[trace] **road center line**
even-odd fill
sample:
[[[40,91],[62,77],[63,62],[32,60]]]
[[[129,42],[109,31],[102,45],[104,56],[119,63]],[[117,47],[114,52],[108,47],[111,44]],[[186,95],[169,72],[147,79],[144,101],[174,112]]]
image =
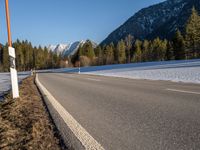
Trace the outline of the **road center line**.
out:
[[[200,95],[200,93],[199,92],[187,91],[174,89],[166,89],[167,91],[178,92],[182,93],[193,94]]]
[[[82,144],[85,148],[87,150],[104,150],[104,148],[81,126],[73,117],[70,113],[66,111],[66,110],[51,94],[40,82],[38,78],[38,75],[36,75],[36,82],[39,87],[40,90],[43,91],[43,92],[51,104],[61,117],[65,123],[70,129],[72,132]]]
[[[85,78],[88,80],[100,82],[102,80],[90,78]]]

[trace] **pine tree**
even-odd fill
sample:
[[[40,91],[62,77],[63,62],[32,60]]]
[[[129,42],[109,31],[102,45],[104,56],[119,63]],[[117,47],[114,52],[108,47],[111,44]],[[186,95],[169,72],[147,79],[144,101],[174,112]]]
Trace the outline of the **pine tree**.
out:
[[[47,69],[48,67],[49,62],[48,64],[49,59],[49,56],[47,47],[44,47],[44,68]],[[32,63],[30,58],[30,65],[31,63],[32,64]],[[32,66],[33,65],[31,65],[31,67],[32,69]],[[30,52],[31,54],[31,51]]]
[[[98,65],[103,65],[103,51],[100,46],[99,52],[98,63]]]
[[[30,57],[29,53],[30,51],[27,39],[26,41],[22,41],[23,45],[22,44],[24,56],[24,71],[27,70],[29,70],[29,65]]]
[[[33,48],[31,42],[28,43],[29,55],[29,59],[28,70],[34,69],[33,68]],[[48,59],[48,55],[46,58],[45,56],[45,61],[46,63]],[[44,51],[45,49],[47,52],[45,53],[49,53],[48,52],[47,48],[45,47]],[[47,62],[46,64],[46,66],[48,66]],[[47,67],[47,68],[48,68],[49,67]]]
[[[142,42],[140,40],[136,40],[135,45],[134,44],[135,51],[133,59],[133,62],[141,62],[142,60],[142,49],[141,51]]]
[[[185,41],[186,39],[186,45],[188,50],[187,54],[188,52],[189,54],[192,58],[196,58],[198,54],[199,56],[200,54],[200,17],[194,7],[193,7],[191,16],[190,17],[187,23],[186,28],[186,36]]]
[[[150,54],[151,54],[150,51],[150,47],[149,49],[150,45],[148,40],[144,40],[143,44],[142,45],[142,61],[145,62],[149,61],[149,57],[151,57]]]
[[[94,50],[96,58],[97,56],[98,58],[101,52],[101,46],[97,46]]]
[[[166,40],[163,40],[161,44],[162,44],[161,47],[161,55],[160,53],[161,57],[161,60],[164,61],[166,57],[164,56],[166,56],[167,48],[168,40],[164,39]]]
[[[78,49],[78,53],[79,57],[84,55],[83,47],[80,45]]]
[[[175,60],[179,60],[184,59],[186,58],[185,51],[185,42],[183,37],[180,31],[178,29],[173,40],[173,45]]]
[[[94,51],[95,51],[95,55],[97,58],[97,65],[103,65],[103,52],[101,46],[97,46]]]
[[[172,42],[169,41],[167,44],[166,58],[166,60],[173,60],[174,58],[174,53],[173,46]]]
[[[109,45],[107,45],[104,52],[105,58],[105,64],[112,64],[114,60],[114,56],[113,45],[111,44]]]
[[[129,34],[125,39],[126,53],[126,58],[127,58],[126,62],[129,63],[131,62],[131,51],[134,38],[133,36]]]
[[[116,63],[120,63],[118,62],[119,52],[120,46],[119,41],[116,46],[114,48],[114,62]]]
[[[118,42],[117,47],[117,52],[118,56],[117,54],[118,63],[122,64],[126,62],[126,58],[125,47],[126,49],[124,41],[122,40]]]
[[[152,53],[152,60],[155,61],[161,61],[165,60],[166,53],[167,47],[167,40],[162,41],[162,40],[159,39],[161,38],[157,38],[153,40],[152,45],[152,50],[153,48]]]
[[[9,72],[9,58],[8,49],[8,45],[6,44],[7,45],[3,47],[3,56],[2,54],[3,58],[3,61],[2,59],[3,65],[3,71],[7,72],[8,70]]]
[[[82,52],[83,56],[87,56],[88,58],[93,59],[95,56],[94,49],[92,43],[89,41],[88,41],[83,45],[82,50]]]

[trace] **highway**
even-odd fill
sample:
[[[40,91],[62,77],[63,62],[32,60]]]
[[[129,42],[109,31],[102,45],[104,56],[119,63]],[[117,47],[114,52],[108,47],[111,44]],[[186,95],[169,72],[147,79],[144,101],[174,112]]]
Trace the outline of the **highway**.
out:
[[[60,73],[40,73],[38,76],[39,80],[53,96],[96,141],[101,144],[104,149],[109,150],[190,150],[196,150],[200,149],[200,85],[196,84],[172,83],[174,82],[159,81],[137,80],[120,78],[97,76]]]

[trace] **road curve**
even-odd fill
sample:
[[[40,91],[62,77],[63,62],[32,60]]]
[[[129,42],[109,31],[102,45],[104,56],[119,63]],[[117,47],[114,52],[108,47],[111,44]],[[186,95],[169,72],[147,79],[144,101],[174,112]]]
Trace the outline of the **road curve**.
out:
[[[88,133],[106,149],[113,150],[169,150],[189,150],[187,149],[195,150],[200,149],[200,85],[196,84],[188,84],[168,82],[158,81],[136,80],[119,78],[73,74],[54,73],[41,73],[38,77],[40,81],[46,88],[58,101],[76,120],[80,125],[86,129]]]

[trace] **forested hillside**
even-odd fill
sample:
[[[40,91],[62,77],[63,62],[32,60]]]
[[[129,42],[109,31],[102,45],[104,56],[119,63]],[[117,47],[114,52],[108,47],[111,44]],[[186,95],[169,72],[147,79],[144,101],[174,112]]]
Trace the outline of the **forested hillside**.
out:
[[[158,37],[152,40],[142,40],[136,39],[130,34],[116,43],[104,44],[103,46],[99,45],[99,46],[93,49],[90,42],[85,43],[83,47],[80,47],[77,53],[71,58],[72,62],[75,66],[79,66],[79,60],[81,66],[97,65],[118,64],[129,63],[140,62],[155,61],[174,60],[178,60],[191,59],[200,58],[200,17],[197,11],[196,11],[194,7],[190,11],[190,16],[182,32],[177,28],[176,31],[171,40],[163,39]]]
[[[195,7],[200,13],[200,1],[198,0],[167,0],[163,2],[146,8],[142,9],[131,17],[122,25],[111,33],[100,45],[112,43],[110,42],[116,43],[120,40],[125,38],[126,37],[130,34],[131,35],[136,39],[144,40],[145,39],[151,40],[157,37],[160,37],[161,39],[165,39],[171,40],[177,29],[177,28],[182,32],[184,32],[185,25],[191,13],[192,6],[193,7]]]

